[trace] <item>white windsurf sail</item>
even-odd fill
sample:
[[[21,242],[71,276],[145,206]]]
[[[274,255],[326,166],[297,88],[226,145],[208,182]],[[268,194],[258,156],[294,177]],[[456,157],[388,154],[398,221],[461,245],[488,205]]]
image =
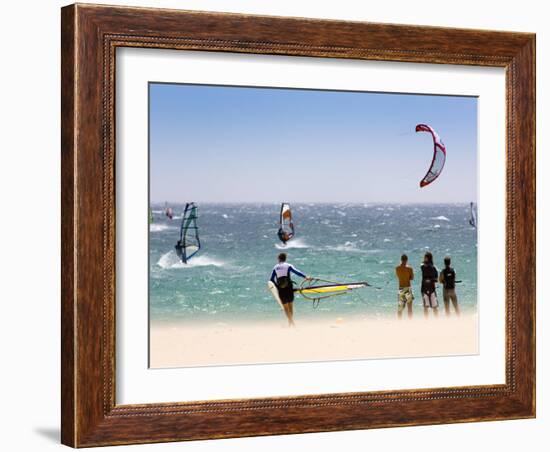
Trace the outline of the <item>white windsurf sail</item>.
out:
[[[283,243],[284,244],[295,236],[295,231],[290,204],[283,202],[281,205],[280,214],[278,236]]]
[[[477,210],[474,203],[472,202],[470,202],[470,216],[469,223],[472,227],[477,229],[477,222],[478,224],[477,217]]]

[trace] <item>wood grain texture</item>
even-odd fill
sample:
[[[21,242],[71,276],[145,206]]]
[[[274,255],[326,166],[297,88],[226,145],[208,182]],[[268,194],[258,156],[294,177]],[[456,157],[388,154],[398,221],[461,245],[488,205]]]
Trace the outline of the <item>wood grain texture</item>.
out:
[[[75,447],[369,428],[534,417],[535,410],[535,38],[533,34],[240,15],[77,4],[62,9],[62,443]],[[114,99],[116,47],[141,47],[395,61],[504,67],[506,71],[507,135],[506,156],[507,174],[506,243],[506,383],[502,385],[217,401],[119,406],[115,402],[115,142]]]
[[[61,276],[62,303],[61,336],[61,388],[62,392],[61,409],[63,416],[61,439],[64,444],[75,444],[74,429],[76,388],[74,384],[75,370],[74,356],[76,333],[74,319],[76,310],[73,304],[76,299],[74,295],[74,252],[75,248],[74,231],[75,220],[74,213],[74,178],[75,174],[73,166],[76,146],[74,142],[75,116],[74,94],[75,66],[74,51],[75,47],[74,12],[73,8],[62,9],[62,22],[61,37],[62,45],[61,54],[62,78],[61,89],[62,95],[61,102],[62,120],[61,141],[61,173],[62,177],[61,186],[62,193],[61,202],[62,267]]]

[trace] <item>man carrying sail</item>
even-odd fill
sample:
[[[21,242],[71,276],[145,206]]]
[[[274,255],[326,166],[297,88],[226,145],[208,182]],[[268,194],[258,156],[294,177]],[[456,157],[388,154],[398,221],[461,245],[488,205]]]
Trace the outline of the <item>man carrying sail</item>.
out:
[[[281,302],[290,327],[294,326],[293,313],[293,307],[294,295],[293,284],[291,278],[291,273],[301,277],[307,280],[312,280],[310,278],[290,264],[286,262],[287,258],[287,253],[280,253],[278,256],[278,262],[273,269],[270,280],[277,288],[279,297]]]

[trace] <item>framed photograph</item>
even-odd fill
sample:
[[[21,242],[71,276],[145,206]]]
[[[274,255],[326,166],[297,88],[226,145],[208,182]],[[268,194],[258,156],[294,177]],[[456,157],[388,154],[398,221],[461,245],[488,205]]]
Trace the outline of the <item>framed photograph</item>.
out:
[[[535,38],[534,34],[86,5],[62,8],[62,443],[77,447],[525,418],[535,417]]]

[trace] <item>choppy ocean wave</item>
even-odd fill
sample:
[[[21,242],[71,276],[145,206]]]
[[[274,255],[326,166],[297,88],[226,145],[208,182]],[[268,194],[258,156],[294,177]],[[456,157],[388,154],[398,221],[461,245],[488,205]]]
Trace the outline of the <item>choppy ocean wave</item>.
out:
[[[178,229],[174,226],[168,225],[169,224],[159,223],[150,223],[149,228],[150,232],[161,232],[166,231],[172,229]]]
[[[309,246],[303,239],[299,238],[295,238],[285,243],[287,244],[277,243],[275,244],[275,248],[282,250],[295,249],[303,249],[310,248],[310,244]]]
[[[164,269],[187,269],[197,267],[211,266],[216,267],[222,267],[228,265],[224,262],[206,255],[196,255],[186,263],[182,262],[175,252],[171,250],[161,256],[157,263],[158,266]]]

